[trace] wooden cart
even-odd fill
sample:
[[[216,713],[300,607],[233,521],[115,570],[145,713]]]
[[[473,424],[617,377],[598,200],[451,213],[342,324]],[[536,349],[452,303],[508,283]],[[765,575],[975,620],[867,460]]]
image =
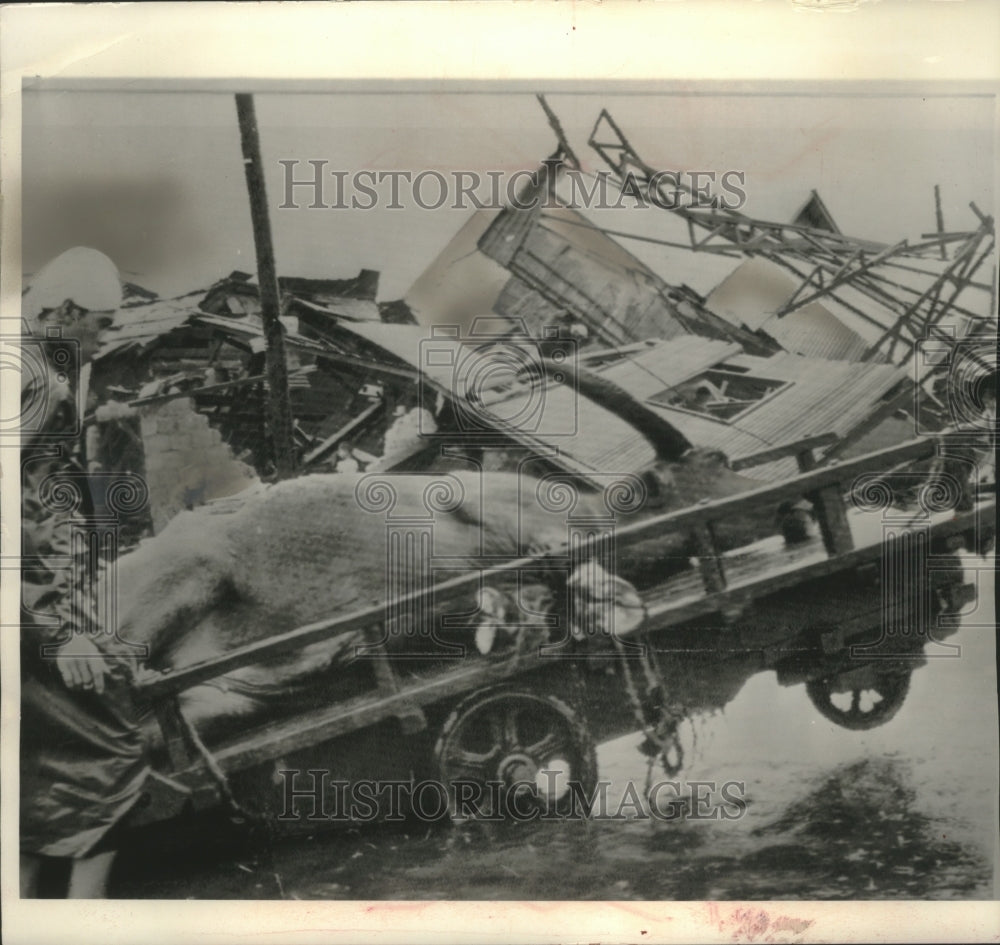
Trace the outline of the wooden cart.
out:
[[[507,781],[529,777],[558,756],[571,777],[585,782],[595,778],[594,743],[646,726],[653,737],[668,738],[663,707],[666,703],[697,709],[697,695],[684,694],[685,681],[713,672],[721,681],[713,698],[724,703],[751,673],[773,667],[781,683],[806,683],[809,697],[828,718],[853,729],[881,724],[899,709],[912,670],[928,647],[940,647],[957,626],[957,616],[976,595],[956,554],[962,547],[982,556],[993,545],[996,497],[979,496],[958,513],[930,489],[905,515],[891,505],[893,474],[937,455],[938,441],[924,438],[841,463],[812,469],[811,444],[798,445],[800,474],[791,480],[620,527],[615,535],[619,560],[636,544],[680,534],[693,536],[701,552],[696,566],[641,590],[647,614],[643,625],[617,639],[512,648],[484,656],[475,651],[460,659],[411,661],[388,653],[383,640],[384,606],[338,615],[169,674],[148,674],[138,683],[138,697],[152,707],[163,737],[155,775],[132,821],[139,825],[229,801],[272,811],[279,801],[261,802],[261,795],[281,790],[276,771],[327,769],[345,779],[385,775]],[[333,677],[319,699],[205,743],[180,714],[178,695],[188,688],[352,630],[365,633],[367,655]],[[712,524],[745,511],[804,497],[813,504],[819,535],[798,545],[788,547],[778,535],[734,552],[717,553]],[[573,561],[553,555],[516,561],[482,578],[487,583],[519,569],[565,569],[594,551],[601,536],[573,551]],[[411,604],[432,596],[435,604],[476,590],[481,578],[475,574],[451,580],[402,600]],[[864,709],[856,696],[862,687],[876,692],[876,708]],[[847,707],[836,707],[839,691],[847,691]]]

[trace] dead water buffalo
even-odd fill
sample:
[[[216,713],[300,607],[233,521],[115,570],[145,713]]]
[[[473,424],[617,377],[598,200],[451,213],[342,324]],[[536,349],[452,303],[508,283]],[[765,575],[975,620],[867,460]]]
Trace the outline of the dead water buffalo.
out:
[[[383,603],[394,595],[412,589],[427,552],[448,559],[453,573],[541,550],[560,548],[568,540],[565,514],[544,508],[531,479],[504,472],[460,473],[442,475],[314,475],[263,486],[179,515],[160,533],[117,561],[118,629],[122,640],[147,644],[151,668],[182,667],[317,620]],[[657,450],[657,462],[634,477],[647,501],[636,503],[630,515],[648,515],[686,507],[700,500],[729,496],[760,484],[730,471],[721,453],[696,449],[669,423],[607,381],[581,372],[579,390],[629,421]],[[195,721],[219,715],[236,716],[255,710],[267,698],[351,655],[356,637],[314,643],[290,657],[233,672],[214,686],[202,686],[186,694],[184,705]],[[630,567],[611,567],[622,576],[615,578],[598,567],[584,565],[562,588],[577,599],[577,614],[613,595],[615,607],[596,607],[604,617],[626,623],[641,620],[641,602],[628,582]],[[433,511],[430,544],[422,552],[405,554],[392,565],[387,557],[393,516],[425,518]],[[748,518],[725,521],[717,536],[722,547],[740,545],[774,531],[774,509],[763,509]],[[496,622],[507,606],[495,596],[483,595],[477,619]],[[686,562],[686,537],[678,535],[666,552]],[[583,494],[578,501],[604,511],[603,498]],[[639,570],[641,554],[630,565]]]
[[[447,559],[447,570],[437,581],[534,551],[557,548],[566,543],[565,517],[545,510],[514,474],[494,473],[483,478],[462,472],[443,476],[403,475],[377,478],[360,475],[317,475],[286,481],[177,515],[159,535],[145,541],[117,562],[118,629],[121,639],[148,646],[150,668],[182,667],[311,622],[381,604],[395,594],[411,590],[424,553]],[[351,656],[360,636],[351,635],[310,645],[286,659],[235,671],[218,686],[193,689],[185,704],[194,720],[252,711],[260,700]],[[391,486],[395,508],[426,513],[428,496],[447,494],[454,502],[433,513],[429,547],[393,562],[386,558],[390,540],[385,515],[362,508],[357,492],[373,483],[379,493]],[[586,609],[588,594],[615,595],[616,617],[624,621],[629,608],[641,619],[641,601],[625,582],[600,573],[595,585],[592,570],[571,582]],[[497,620],[504,606],[494,595],[484,595],[479,620]],[[389,644],[403,649],[426,628],[409,627]],[[543,597],[537,584],[522,588],[520,604]],[[465,610],[476,610],[474,599]]]

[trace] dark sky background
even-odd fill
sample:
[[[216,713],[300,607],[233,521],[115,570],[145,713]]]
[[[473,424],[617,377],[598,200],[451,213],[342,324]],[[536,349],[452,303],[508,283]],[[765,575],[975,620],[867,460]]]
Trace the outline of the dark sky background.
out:
[[[603,166],[585,142],[601,107],[608,108],[647,162],[663,169],[745,171],[748,214],[787,221],[813,188],[818,189],[844,233],[889,242],[934,230],[933,184],[941,183],[946,227],[971,230],[976,222],[967,204],[973,199],[984,212],[993,213],[994,105],[992,98],[841,96],[574,95],[556,92],[548,96],[578,154],[591,169]],[[254,270],[253,244],[233,96],[224,93],[26,90],[23,96],[23,261],[27,275],[67,248],[86,244],[108,254],[127,278],[167,295],[203,287],[235,268]],[[284,160],[329,160],[328,169],[505,171],[531,168],[554,149],[554,137],[533,94],[309,94],[297,92],[256,96],[279,272],[289,275],[344,277],[364,267],[382,270],[381,299],[401,297],[473,211],[444,209],[280,210]],[[638,231],[656,229],[655,210],[635,215]]]

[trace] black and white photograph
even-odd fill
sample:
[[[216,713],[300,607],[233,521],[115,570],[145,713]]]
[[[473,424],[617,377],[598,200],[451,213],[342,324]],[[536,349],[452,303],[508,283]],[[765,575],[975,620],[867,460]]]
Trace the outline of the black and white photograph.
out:
[[[5,283],[2,339],[4,488],[19,480],[17,507],[5,496],[4,568],[6,852],[18,846],[16,899],[342,903],[702,903],[706,941],[811,942],[816,931],[793,902],[987,903],[997,898],[997,643],[994,596],[997,409],[997,83],[553,78],[300,78],[288,76],[150,77],[25,76],[20,80],[19,295]]]

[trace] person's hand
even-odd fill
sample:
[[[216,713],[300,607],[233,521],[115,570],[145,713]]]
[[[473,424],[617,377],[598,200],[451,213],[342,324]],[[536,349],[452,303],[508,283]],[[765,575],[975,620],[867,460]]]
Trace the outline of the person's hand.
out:
[[[108,667],[100,651],[86,635],[74,633],[68,642],[58,649],[56,660],[56,664],[66,686],[71,689],[92,690],[101,694],[104,689],[104,677]]]

